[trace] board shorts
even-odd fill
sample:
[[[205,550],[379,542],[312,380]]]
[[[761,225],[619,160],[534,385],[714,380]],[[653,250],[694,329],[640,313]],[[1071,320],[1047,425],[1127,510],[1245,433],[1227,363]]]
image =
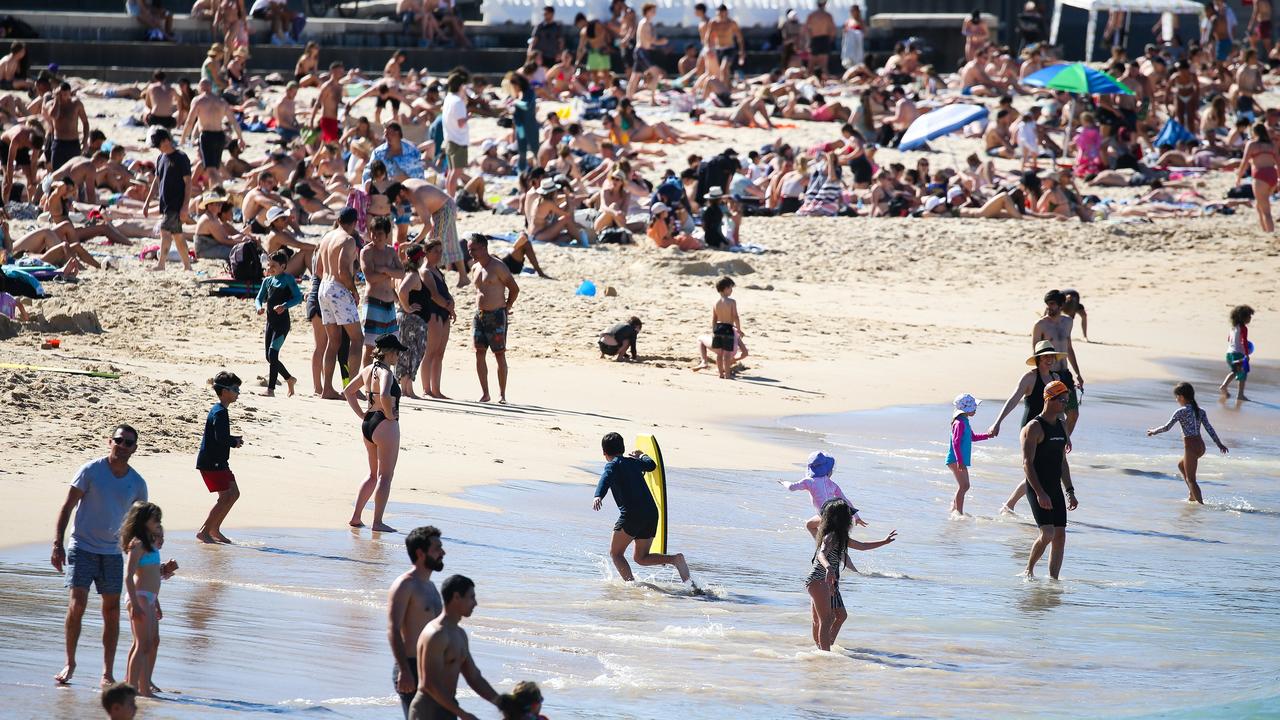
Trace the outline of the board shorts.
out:
[[[199,154],[202,164],[207,168],[212,169],[222,167],[222,153],[225,148],[227,141],[226,133],[222,131],[203,131],[200,136],[199,145]]]
[[[589,49],[587,54],[586,65],[586,70],[594,72],[606,71],[610,71],[612,66],[609,55],[605,53],[593,49]]]
[[[1067,411],[1078,410],[1079,406],[1079,397],[1077,388],[1074,382],[1074,378],[1070,371],[1065,369],[1054,371],[1059,379],[1069,388],[1069,394],[1066,409]]]
[[[159,126],[171,130],[176,128],[177,120],[175,116],[165,116],[148,113],[144,119],[147,126]]]
[[[341,137],[340,124],[337,118],[321,117],[319,121],[319,127],[322,141],[326,143],[336,143]]]
[[[450,169],[465,169],[469,164],[468,149],[469,145],[454,143],[450,141],[445,141],[444,152]]]
[[[1242,382],[1246,381],[1250,370],[1246,355],[1242,353],[1232,352],[1226,353],[1226,361],[1229,367],[1235,374],[1235,380]]]
[[[305,299],[304,309],[308,322],[318,317],[322,317],[319,305],[319,287],[321,280],[314,278]]]
[[[831,36],[815,36],[810,39],[810,55],[825,55],[832,53],[833,39]]]
[[[736,339],[734,326],[730,323],[716,323],[713,330],[712,343],[712,348],[718,350],[724,350],[730,352],[734,352],[736,344]]]
[[[1037,500],[1037,495],[1029,483],[1024,483],[1024,488],[1036,526],[1044,526],[1048,525],[1065,528],[1067,524],[1067,516],[1066,501],[1061,483],[1056,482],[1044,488],[1051,500],[1052,508],[1048,509],[1041,508]]]
[[[408,719],[413,720],[457,720],[457,716],[441,707],[430,695],[419,691],[414,696],[410,704]]]
[[[633,53],[633,68],[635,72],[642,73],[646,72],[653,64],[648,55],[648,50],[637,47]]]
[[[361,319],[364,336],[363,342],[367,346],[373,346],[380,337],[395,334],[399,328],[395,302],[369,297],[361,307]]]
[[[442,257],[440,267],[449,267],[464,261],[464,255],[458,239],[456,219],[457,215],[457,207],[454,199],[447,199],[444,205],[432,215],[432,229],[429,239],[441,242],[442,248]]]
[[[124,568],[124,559],[122,553],[102,554],[80,550],[73,543],[67,551],[66,558],[64,588],[89,588],[92,584],[99,595],[118,595],[122,592]]]
[[[200,469],[201,475],[210,493],[222,492],[230,489],[235,482],[235,476],[229,469],[213,470]]]
[[[656,536],[658,524],[658,516],[648,516],[630,517],[620,516],[614,527],[614,531],[620,531],[637,540],[652,539]]]
[[[507,254],[500,259],[503,263],[514,276],[518,276],[522,273],[524,266],[523,261],[515,259],[512,254]]]
[[[1226,39],[1216,40],[1215,45],[1216,59],[1219,61],[1224,61],[1229,57],[1233,44],[1230,38]]]
[[[506,348],[506,337],[508,318],[506,307],[488,311],[478,310],[474,316],[473,329],[473,342],[477,349],[488,349],[496,353],[504,352]]]
[[[355,298],[347,288],[329,277],[321,279],[318,300],[323,325],[342,325],[359,324],[361,320],[358,306]]]
[[[78,139],[52,139],[49,168],[56,171],[68,162],[80,155],[81,151],[80,143]]]
[[[414,681],[415,691],[407,693],[396,692],[399,697],[403,711],[407,718],[410,711],[411,704],[416,694],[416,689],[419,680],[417,660],[416,657],[406,657],[405,660],[411,669],[410,674]],[[399,665],[397,663],[392,665],[392,687],[396,688],[396,681],[399,675]]]
[[[183,226],[180,211],[167,211],[163,216],[158,225],[160,231],[176,234],[183,232]]]

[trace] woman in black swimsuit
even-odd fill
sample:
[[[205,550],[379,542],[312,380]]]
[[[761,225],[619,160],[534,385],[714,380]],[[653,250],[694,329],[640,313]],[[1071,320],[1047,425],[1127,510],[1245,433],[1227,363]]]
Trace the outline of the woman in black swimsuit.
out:
[[[382,521],[398,456],[400,441],[398,417],[401,392],[393,370],[400,353],[408,350],[393,334],[380,337],[373,352],[373,362],[359,371],[344,390],[344,396],[355,413],[362,418],[362,430],[370,472],[359,488],[350,526],[363,528],[362,511],[372,495],[374,501],[374,518],[372,528],[374,532],[396,532]],[[359,389],[368,385],[368,407],[365,411],[360,408],[358,397]]]
[[[451,323],[456,319],[454,302],[443,274],[439,269],[443,254],[443,247],[440,241],[431,241],[426,246],[426,259],[420,272],[425,302],[421,303],[421,314],[427,321],[427,339],[425,355],[421,364],[420,375],[425,394],[436,399],[449,399],[441,393],[442,360],[449,338]]]
[[[1060,379],[1056,373],[1051,371],[1052,366],[1066,356],[1060,352],[1048,340],[1042,340],[1035,345],[1033,355],[1028,358],[1026,364],[1035,367],[1024,374],[1014,392],[1006,402],[996,420],[986,432],[993,437],[998,436],[1001,422],[1010,414],[1016,404],[1021,400],[1025,406],[1019,430],[1040,414],[1044,406],[1043,394],[1045,386]],[[1026,486],[1025,482],[1019,482],[1001,509],[1001,513],[1012,513],[1017,504],[1025,494]]]

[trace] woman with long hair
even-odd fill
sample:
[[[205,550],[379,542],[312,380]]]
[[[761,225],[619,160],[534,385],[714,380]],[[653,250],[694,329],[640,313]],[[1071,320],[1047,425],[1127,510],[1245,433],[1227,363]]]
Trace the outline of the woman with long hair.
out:
[[[1149,437],[1168,431],[1175,423],[1179,424],[1183,435],[1184,454],[1177,464],[1179,472],[1187,486],[1189,493],[1187,501],[1203,504],[1202,493],[1196,481],[1196,472],[1199,458],[1205,454],[1206,449],[1201,432],[1201,428],[1207,431],[1221,452],[1225,455],[1229,450],[1219,439],[1206,414],[1196,403],[1194,387],[1190,383],[1180,382],[1174,388],[1174,395],[1180,407],[1172,416],[1165,426],[1150,429],[1146,432]]]
[[[451,323],[456,320],[455,304],[440,266],[443,255],[443,247],[440,241],[430,241],[425,247],[425,260],[420,270],[421,282],[426,295],[425,309],[427,320],[427,339],[425,353],[421,366],[421,382],[426,396],[437,399],[449,399],[441,393],[442,361],[449,339]]]
[[[428,332],[427,326],[430,316],[428,305],[429,296],[421,278],[420,271],[426,256],[425,248],[417,243],[401,246],[401,255],[405,274],[396,287],[399,307],[399,338],[408,349],[399,355],[396,368],[400,386],[403,396],[418,399],[413,387],[414,379],[425,356]]]
[[[395,529],[385,524],[383,518],[398,457],[400,442],[400,432],[398,419],[401,390],[393,371],[400,354],[408,350],[393,333],[379,337],[372,352],[373,362],[358,372],[347,386],[343,394],[352,409],[362,420],[361,428],[368,459],[369,473],[359,488],[353,514],[349,523],[351,527],[363,527],[362,511],[372,495],[374,501],[374,518],[372,528],[374,532],[395,532]],[[368,407],[362,410],[359,404],[358,395],[361,388],[368,386]]]
[[[1253,138],[1245,147],[1236,175],[1237,184],[1241,181],[1245,168],[1250,168],[1253,181],[1253,193],[1255,208],[1259,217],[1260,225],[1264,232],[1273,233],[1275,229],[1274,221],[1271,214],[1270,201],[1271,196],[1276,190],[1278,177],[1277,168],[1277,154],[1265,123],[1259,122],[1253,126]]]
[[[893,542],[896,538],[896,530],[892,531],[881,541],[866,543],[852,539],[849,535],[853,520],[852,507],[844,499],[834,498],[823,504],[816,534],[816,548],[812,559],[813,567],[805,582],[811,601],[813,639],[819,650],[829,651],[848,615],[838,586],[841,563],[852,569],[853,565],[846,556],[847,549],[872,550]]]

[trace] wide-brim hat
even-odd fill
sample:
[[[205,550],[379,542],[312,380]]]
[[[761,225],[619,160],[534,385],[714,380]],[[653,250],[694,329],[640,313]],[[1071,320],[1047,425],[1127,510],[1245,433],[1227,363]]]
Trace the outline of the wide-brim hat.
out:
[[[553,194],[559,190],[559,186],[553,178],[544,178],[541,182],[537,190],[540,194],[547,195]]]
[[[402,343],[393,333],[379,337],[375,343],[376,347],[385,351],[406,352],[409,348]]]
[[[225,203],[229,200],[224,196],[213,193],[207,193],[201,197],[198,206],[200,210],[204,210],[209,205],[217,203]]]
[[[710,188],[706,194],[706,199],[720,199],[724,197],[724,193],[722,188],[718,187]]]
[[[1051,356],[1057,358],[1065,357],[1066,353],[1057,351],[1051,342],[1047,340],[1041,340],[1035,345],[1033,353],[1026,361],[1027,366],[1036,366],[1039,357],[1046,356]]]

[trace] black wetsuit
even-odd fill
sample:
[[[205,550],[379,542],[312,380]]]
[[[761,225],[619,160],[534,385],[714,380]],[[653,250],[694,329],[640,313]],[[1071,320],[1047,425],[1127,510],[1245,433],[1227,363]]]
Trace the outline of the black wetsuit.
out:
[[[1036,447],[1033,464],[1037,479],[1042,489],[1052,501],[1052,509],[1040,508],[1036,494],[1030,483],[1026,482],[1026,493],[1036,524],[1042,526],[1067,527],[1067,511],[1062,482],[1063,461],[1068,438],[1065,426],[1060,419],[1051,423],[1038,415],[1033,421],[1039,423],[1045,435]]]
[[[374,394],[370,393],[369,408],[366,412],[362,424],[362,432],[365,439],[373,443],[373,436],[376,429],[387,417],[383,411],[375,408]],[[386,388],[382,388],[383,392],[390,395],[394,401],[393,405],[398,419],[399,407],[399,400],[401,396],[401,390],[396,380],[394,371],[380,360],[373,364],[374,369],[385,369],[391,374],[391,384]]]
[[[636,539],[649,539],[655,537],[658,523],[658,509],[651,492],[643,477],[644,473],[654,471],[658,465],[650,458],[642,454],[639,458],[625,457],[615,457],[606,464],[596,489],[595,497],[601,498],[610,490],[619,509],[619,517],[614,529],[619,530]]]

